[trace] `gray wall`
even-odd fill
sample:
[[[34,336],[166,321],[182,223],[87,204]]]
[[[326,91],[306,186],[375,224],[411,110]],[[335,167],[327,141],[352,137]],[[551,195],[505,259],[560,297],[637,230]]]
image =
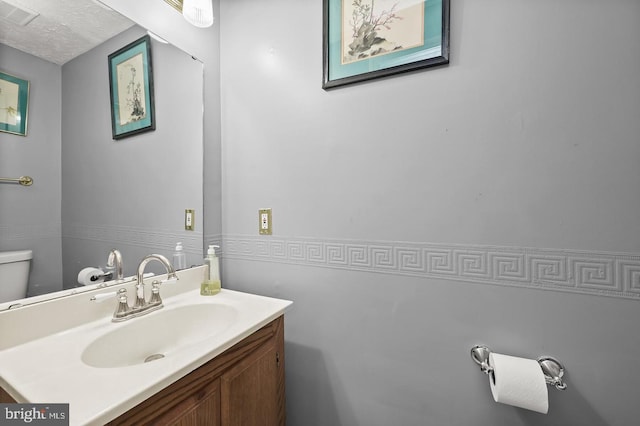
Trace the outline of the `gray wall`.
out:
[[[63,66],[62,162],[62,237],[64,256],[64,287],[75,287],[78,273],[85,266],[104,266],[110,249],[116,247],[122,252],[127,276],[133,274],[140,260],[152,252],[170,256],[178,240],[184,243],[188,264],[201,264],[203,231],[202,210],[203,76],[202,63],[175,47],[151,40],[157,130],[117,140],[112,140],[109,96],[108,55],[147,33],[139,27],[133,27]],[[195,231],[184,231],[184,209],[196,209]]]
[[[213,28],[199,31],[181,22],[172,10],[149,9],[150,1],[106,0],[111,5],[205,61],[206,168],[216,174],[222,122],[224,286],[295,300],[286,320],[288,423],[293,425],[634,424],[636,415],[634,394],[640,380],[633,363],[640,348],[638,333],[638,229],[634,219],[640,203],[636,189],[640,173],[633,163],[638,154],[639,58],[637,1],[600,2],[566,1],[562,3],[454,0],[452,7],[452,59],[450,66],[327,92],[321,91],[321,2],[223,0]],[[562,393],[550,390],[550,414],[545,416],[493,403],[486,379],[469,358],[469,348],[483,342],[497,351],[520,356],[555,355],[566,364],[569,389]],[[274,237],[257,238],[257,208],[274,208]],[[221,190],[216,178],[205,188],[212,201]],[[217,224],[220,207],[206,213]],[[221,78],[216,79],[220,39]]]
[[[30,85],[27,130],[27,137],[0,132],[0,177],[16,178],[27,174],[35,180],[33,186],[28,187],[12,184],[0,184],[0,251],[30,249],[34,257],[31,264],[29,294],[34,295],[60,289],[62,280],[60,206],[61,182],[61,163],[60,159],[61,143],[60,123],[61,111],[61,71],[59,66],[0,44],[0,69],[4,72],[29,81]]]
[[[327,92],[322,90],[322,1],[220,0],[224,286],[294,300],[286,319],[288,425],[534,425],[601,424],[624,425],[637,423],[636,393],[640,375],[635,365],[640,346],[638,297],[640,288],[639,168],[640,102],[640,3],[631,0],[542,2],[484,1],[451,1],[451,65]],[[542,415],[494,403],[487,380],[469,358],[469,349],[481,342],[498,352],[532,358],[549,353],[566,363],[568,391],[550,390],[550,413]],[[273,208],[274,236],[257,236],[257,209]]]

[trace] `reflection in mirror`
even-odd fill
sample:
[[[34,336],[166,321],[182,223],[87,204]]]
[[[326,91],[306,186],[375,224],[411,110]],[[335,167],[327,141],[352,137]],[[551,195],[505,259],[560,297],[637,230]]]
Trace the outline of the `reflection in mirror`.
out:
[[[67,23],[80,19],[92,30],[102,21],[112,28],[123,25],[124,30],[80,54],[68,59],[60,52],[53,58],[42,59],[43,52],[52,53],[63,44],[48,33],[51,45],[42,46],[42,42],[16,46],[4,38],[4,30],[0,35],[0,71],[30,81],[28,128],[26,137],[0,132],[0,176],[29,175],[35,180],[32,186],[0,184],[0,252],[30,250],[33,254],[30,266],[28,296],[36,296],[77,287],[79,271],[87,267],[105,267],[110,250],[115,247],[122,253],[125,276],[133,275],[140,260],[149,253],[159,253],[170,257],[177,242],[183,243],[188,265],[201,263],[203,234],[202,168],[203,142],[203,65],[188,54],[168,44],[151,39],[151,52],[157,129],[114,141],[111,132],[110,92],[107,56],[147,34],[144,29],[127,20],[119,15],[93,0],[56,1],[44,0],[8,0],[13,4],[35,12],[41,3],[55,3],[58,13],[73,3],[73,17],[59,13],[53,17],[43,12],[24,27],[52,19]],[[188,208],[195,211],[195,230],[185,231],[185,212]],[[8,281],[0,263],[0,286],[16,284]],[[75,34],[72,39],[95,38],[93,34],[82,36]],[[96,19],[105,12],[113,17]],[[26,40],[27,34],[23,32],[20,39]]]

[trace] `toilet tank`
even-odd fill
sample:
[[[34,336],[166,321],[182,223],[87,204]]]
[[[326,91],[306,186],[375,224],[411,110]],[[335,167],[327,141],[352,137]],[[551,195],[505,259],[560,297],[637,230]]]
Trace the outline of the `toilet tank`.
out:
[[[0,252],[0,303],[27,297],[27,292],[29,277],[30,262],[32,258],[32,250],[21,250],[19,251],[8,251]]]

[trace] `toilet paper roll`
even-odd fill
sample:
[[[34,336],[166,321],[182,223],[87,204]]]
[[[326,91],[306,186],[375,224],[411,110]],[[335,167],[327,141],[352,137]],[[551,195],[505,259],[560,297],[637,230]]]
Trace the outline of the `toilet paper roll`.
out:
[[[86,267],[79,272],[77,282],[81,285],[88,285],[100,283],[104,281],[104,271],[101,269],[93,267]],[[96,280],[92,281],[91,278],[97,276],[101,277]]]
[[[518,407],[546,414],[548,410],[548,393],[545,378],[541,368],[536,360],[516,357],[495,353],[491,353],[489,357],[489,363],[493,368],[493,372],[490,376],[490,388],[495,401],[501,403]]]

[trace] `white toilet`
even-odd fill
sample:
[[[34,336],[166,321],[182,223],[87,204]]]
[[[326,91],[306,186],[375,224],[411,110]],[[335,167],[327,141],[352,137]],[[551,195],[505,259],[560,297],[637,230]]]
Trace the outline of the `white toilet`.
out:
[[[19,251],[8,251],[0,252],[0,303],[27,297],[27,292],[29,277],[30,262],[33,254],[31,250],[21,250]]]

